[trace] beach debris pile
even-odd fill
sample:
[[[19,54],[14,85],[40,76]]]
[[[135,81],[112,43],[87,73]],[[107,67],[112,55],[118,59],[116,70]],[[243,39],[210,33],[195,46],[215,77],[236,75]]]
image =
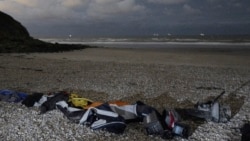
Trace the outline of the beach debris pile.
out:
[[[28,107],[39,107],[40,114],[44,114],[49,111],[57,109],[61,111],[65,117],[67,117],[71,122],[87,126],[88,127],[93,130],[104,130],[113,133],[118,134],[122,134],[129,123],[134,122],[141,122],[144,128],[147,135],[152,135],[159,136],[164,139],[171,139],[177,136],[184,138],[188,138],[191,134],[189,125],[183,123],[180,114],[174,109],[164,109],[162,113],[158,112],[155,108],[145,104],[141,101],[137,101],[132,104],[120,100],[105,102],[93,101],[87,98],[82,98],[79,94],[62,91],[45,94],[41,93],[36,93],[28,94],[11,90],[0,90],[0,101],[20,103],[19,102]],[[212,101],[202,103],[198,103],[191,109],[182,109],[185,113],[185,114],[203,119],[217,123],[225,123],[229,121],[231,117],[231,111],[229,106],[225,105],[220,105],[218,99],[225,93],[223,92]]]

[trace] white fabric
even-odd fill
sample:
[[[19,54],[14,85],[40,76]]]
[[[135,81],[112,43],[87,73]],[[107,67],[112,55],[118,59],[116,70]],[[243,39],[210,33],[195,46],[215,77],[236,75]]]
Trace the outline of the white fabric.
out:
[[[64,108],[68,108],[66,109],[70,112],[78,111],[81,111],[82,109],[75,108],[73,107],[69,107],[66,101],[60,101],[55,104],[58,105],[59,105],[63,107]]]
[[[103,119],[100,119],[96,121],[91,125],[91,128],[97,128],[101,126],[102,126],[102,125],[107,123],[107,121]]]
[[[48,97],[43,95],[40,99],[39,101],[34,103],[34,106],[39,107],[45,102],[46,102],[48,98],[46,98]]]
[[[137,117],[137,114],[136,109],[137,105],[130,105],[118,106],[115,104],[110,104],[110,108],[116,113],[117,113],[125,119],[133,119]]]
[[[94,108],[97,114],[108,116],[113,117],[117,117],[120,116],[116,113],[109,111],[102,110],[95,108]]]
[[[102,110],[92,107],[90,107],[84,114],[80,120],[79,124],[84,124],[82,123],[86,122],[87,119],[91,111],[94,110],[97,114],[102,115],[113,117],[117,117],[120,116],[116,113],[109,111]]]
[[[86,122],[87,119],[90,113],[92,108],[89,108],[84,114],[81,119],[80,118],[79,124],[84,124],[82,123]]]

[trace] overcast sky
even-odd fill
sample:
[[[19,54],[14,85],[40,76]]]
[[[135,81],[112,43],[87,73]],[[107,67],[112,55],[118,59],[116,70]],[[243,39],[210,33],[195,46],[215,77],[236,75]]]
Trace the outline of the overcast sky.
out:
[[[0,10],[10,15],[22,23],[27,28],[31,35],[36,37],[61,36],[67,36],[71,34],[74,36],[130,36],[139,36],[144,35],[149,36],[157,33],[160,35],[166,35],[169,33],[173,35],[182,34],[198,34],[202,33],[207,34],[250,34],[250,0],[0,0]]]

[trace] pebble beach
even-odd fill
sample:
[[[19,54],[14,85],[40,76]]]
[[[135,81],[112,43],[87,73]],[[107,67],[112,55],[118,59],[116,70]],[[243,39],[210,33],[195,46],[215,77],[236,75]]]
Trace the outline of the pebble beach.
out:
[[[230,121],[226,123],[203,122],[192,127],[192,134],[186,139],[180,137],[176,137],[172,140],[209,141],[237,141],[241,139],[240,129],[245,122],[250,121],[250,50],[232,50],[228,51],[214,50],[184,49],[186,50],[162,49],[128,49],[106,48],[88,48],[83,50],[56,53],[0,54],[0,89],[7,89],[25,92],[29,94],[36,92],[46,93],[60,91],[74,92],[95,101],[101,101],[122,100],[130,103],[134,103],[139,100],[154,107],[160,111],[166,108],[189,108],[199,101],[204,101],[215,97],[225,90],[225,93],[220,100],[221,103],[229,105],[232,110],[232,117]],[[119,135],[113,134],[103,131],[92,131],[88,127],[70,122],[59,110],[54,110],[39,116],[39,109],[36,107],[28,108],[18,103],[7,103],[0,100],[0,140],[41,140],[61,141],[78,140],[164,140],[157,136],[147,136],[144,131],[142,123],[134,123],[128,124],[123,134]],[[183,121],[191,124],[193,121]]]

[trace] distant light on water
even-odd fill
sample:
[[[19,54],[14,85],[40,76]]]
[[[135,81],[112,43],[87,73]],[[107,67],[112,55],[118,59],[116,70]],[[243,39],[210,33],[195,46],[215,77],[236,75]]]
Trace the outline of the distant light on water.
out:
[[[69,33],[68,38],[54,38],[40,39],[47,42],[55,43],[70,44],[78,44],[91,45],[103,47],[128,48],[249,48],[250,46],[250,41],[247,40],[242,42],[237,42],[232,40],[232,39],[236,40],[234,38],[226,40],[224,38],[220,38],[216,39],[212,38],[210,39],[208,35],[201,33],[194,37],[182,37],[175,36],[169,33],[168,36],[164,37],[156,37],[134,38],[103,38],[105,37],[99,38],[78,38],[74,37],[70,34]]]

